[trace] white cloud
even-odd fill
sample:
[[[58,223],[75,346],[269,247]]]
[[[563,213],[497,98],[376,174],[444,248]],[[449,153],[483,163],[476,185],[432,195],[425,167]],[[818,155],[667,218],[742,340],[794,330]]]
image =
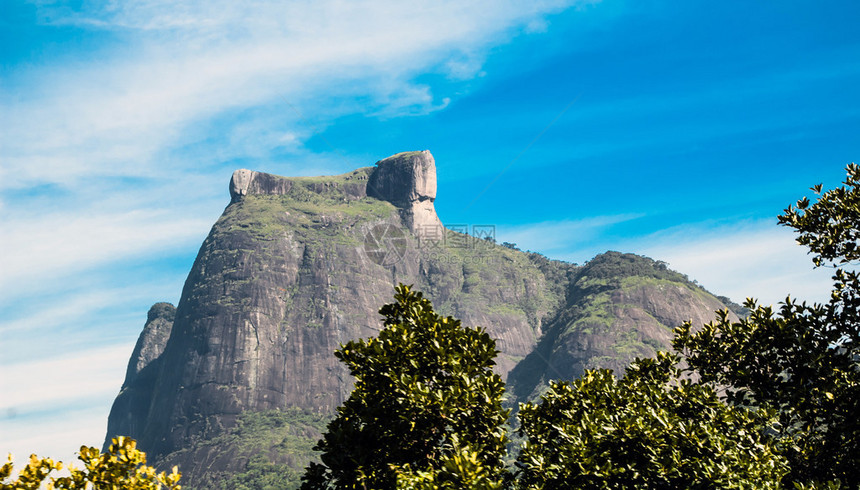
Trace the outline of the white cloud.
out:
[[[542,33],[547,31],[549,26],[545,19],[535,19],[531,21],[526,25],[526,32],[531,33]]]
[[[4,271],[0,279],[0,292],[7,296],[30,287],[43,287],[46,279],[56,280],[68,274],[131,256],[191,246],[212,223],[201,218],[168,216],[163,212],[141,210],[118,213],[91,214],[85,213],[58,213],[41,217],[35,221],[17,220],[5,224],[4,236],[0,243],[0,270]]]
[[[0,134],[3,164],[0,168],[0,191],[51,184],[70,194],[71,206],[58,213],[46,199],[40,202],[48,211],[38,216],[27,205],[5,200],[3,234],[0,244],[0,293],[27,281],[31,283],[115,260],[189,243],[211,224],[211,217],[172,211],[199,196],[201,167],[239,158],[265,159],[275,149],[309,157],[302,142],[325,127],[325,121],[344,113],[362,112],[387,117],[405,114],[421,114],[445,108],[451,99],[435,97],[430,87],[409,81],[424,70],[443,70],[446,59],[467,56],[471,65],[479,66],[488,46],[507,40],[508,32],[565,6],[566,2],[521,3],[517,2],[297,2],[259,1],[248,3],[221,1],[179,3],[153,0],[134,3],[102,1],[84,3],[79,11],[49,3],[38,3],[42,18],[52,23],[124,33],[125,44],[105,47],[93,58],[84,52],[65,66],[31,65],[9,73],[15,82],[0,90],[0,111],[15,122]],[[170,185],[153,193],[123,182],[128,178],[166,180]],[[212,155],[176,156],[172,151],[208,140]],[[359,94],[366,107],[342,102]],[[157,206],[163,200],[173,200],[173,209]],[[315,124],[308,129],[307,112]],[[234,117],[248,111],[253,117]]]
[[[121,278],[114,278],[106,284],[97,278],[76,276],[73,280],[65,280],[63,288],[41,296],[36,292],[36,297],[21,295],[14,311],[7,311],[0,319],[0,334],[5,340],[0,346],[0,366],[8,364],[21,353],[35,355],[51,352],[50,346],[32,345],[25,349],[18,345],[16,353],[10,352],[11,346],[29,341],[38,344],[49,342],[59,329],[71,330],[80,325],[89,325],[96,317],[106,322],[117,316],[117,310],[133,307],[139,308],[141,304],[147,306],[156,301],[167,301],[179,294],[185,274],[161,274],[156,277],[149,276],[143,281],[126,282]],[[146,314],[145,310],[126,313],[135,319],[133,334],[143,325]],[[165,286],[177,287],[170,296],[164,297]],[[103,274],[105,270],[91,269],[89,275]],[[66,339],[66,345],[74,344],[75,339]],[[81,337],[81,341],[88,341],[87,337]],[[111,335],[120,333],[112,330]],[[104,332],[99,337],[106,338]],[[49,281],[53,286],[56,281]]]
[[[730,297],[737,302],[741,302],[747,297],[754,297],[764,304],[776,304],[784,300],[789,293],[793,298],[809,301],[827,301],[830,292],[832,269],[814,269],[805,248],[795,244],[793,233],[788,229],[777,227],[773,222],[769,221],[727,226],[689,226],[657,234],[643,240],[642,245],[631,250],[668,262],[672,268],[688,275],[699,282],[712,292]]]
[[[110,406],[98,405],[73,410],[66,407],[60,411],[30,416],[26,420],[16,415],[5,418],[0,413],[0,443],[4,457],[10,452],[13,456],[16,470],[24,466],[30,454],[36,454],[43,457],[49,457],[66,463],[75,462],[75,467],[82,468],[82,463],[76,459],[81,445],[93,446],[100,449],[107,426],[106,422]]]
[[[118,392],[125,374],[125,368],[131,352],[128,345],[123,344],[96,348],[75,354],[69,357],[42,359],[36,361],[2,365],[4,373],[2,384],[2,393],[16,393],[13,398],[4,398],[0,404],[0,413],[8,412],[13,409],[20,415],[26,415],[27,411],[47,406],[60,406],[64,403],[114,395]]]
[[[573,249],[579,250],[585,248],[613,226],[640,217],[634,214],[610,216],[601,216],[579,220],[550,221],[523,225],[506,226],[501,224],[497,230],[497,242],[505,241],[514,243],[522,250],[538,251],[552,257],[568,256]],[[569,257],[564,259],[576,260]]]
[[[100,447],[104,436],[111,401],[117,394],[124,376],[130,350],[129,346],[124,344],[97,348],[76,353],[69,357],[45,359],[2,366],[4,375],[0,379],[0,392],[5,393],[0,405],[0,450],[13,453],[19,466],[31,452],[68,462],[74,459],[73,454],[84,444]]]
[[[6,163],[0,177],[0,187],[18,187],[45,181],[66,185],[95,171],[117,175],[144,175],[160,167],[155,154],[180,142],[188,126],[235,108],[256,107],[286,101],[312,100],[325,113],[327,100],[340,95],[359,95],[371,104],[370,114],[416,114],[445,107],[446,101],[436,98],[427,87],[411,83],[410,78],[427,69],[445,70],[446,59],[467,53],[474,74],[486,48],[507,36],[506,32],[563,7],[566,2],[521,3],[451,2],[255,2],[251,4],[228,2],[195,2],[190,5],[152,1],[131,4],[96,2],[97,9],[68,14],[67,8],[44,14],[56,23],[129,31],[136,42],[107,51],[108,59],[62,67],[42,67],[16,75],[36,87],[22,97],[5,97],[0,109],[17,123],[0,136]],[[288,113],[280,122],[286,132],[299,123]]]
[[[120,294],[128,292],[128,289],[121,291],[103,291],[88,292],[63,296],[56,302],[52,302],[49,306],[30,312],[25,316],[9,321],[5,319],[0,325],[0,334],[8,335],[12,332],[35,329],[48,330],[79,319],[111,304],[118,299]],[[0,365],[4,364],[8,359],[0,359]]]

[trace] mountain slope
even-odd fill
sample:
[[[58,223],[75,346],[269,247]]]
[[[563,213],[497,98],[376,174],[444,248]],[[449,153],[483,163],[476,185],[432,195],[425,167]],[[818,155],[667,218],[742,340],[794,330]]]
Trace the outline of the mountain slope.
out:
[[[711,295],[649,259],[615,253],[603,254],[582,267],[496,245],[491,241],[444,229],[435,212],[436,183],[434,158],[427,151],[402,153],[341,176],[289,178],[245,170],[236,170],[230,184],[231,201],[203,243],[183,289],[168,338],[147,325],[139,341],[151,347],[134,353],[127,378],[110,414],[107,439],[120,434],[134,437],[160,468],[180,464],[186,487],[215,488],[231,478],[252,478],[251,473],[282,472],[285,466],[299,471],[310,456],[307,450],[320,433],[321,423],[350,394],[352,380],[332,354],[341,343],[375,334],[381,327],[377,310],[391,299],[394,285],[401,281],[425,292],[440,312],[461,318],[465,324],[484,326],[499,342],[498,372],[510,380],[517,399],[526,399],[551,377],[573,377],[589,366],[623,367],[633,355],[651,355],[654,348],[666,348],[670,328],[686,319],[708,319],[722,304]],[[260,423],[278,426],[274,432],[247,429]]]
[[[379,331],[378,308],[390,300],[394,285],[403,281],[427,292],[443,310],[470,323],[486,325],[505,351],[498,368],[503,375],[532,350],[541,331],[541,319],[563,302],[564,285],[552,285],[525,254],[442,229],[428,229],[434,225],[435,165],[428,151],[398,155],[339,177],[287,178],[243,170],[235,172],[231,184],[231,202],[204,241],[184,287],[170,335],[157,361],[150,362],[151,382],[142,384],[127,381],[110,414],[108,438],[121,434],[136,438],[152,460],[166,465],[181,463],[187,482],[193,482],[212,468],[200,464],[209,454],[200,443],[228,433],[243,413],[293,408],[310,413],[330,414],[349,394],[352,379],[331,353],[342,343]],[[241,469],[241,461],[225,457],[223,470]],[[377,188],[367,186],[373,176],[387,185]],[[411,192],[397,192],[397,185],[413,186]],[[388,251],[388,257],[378,254],[380,246]]]
[[[677,272],[667,269],[664,263],[632,254],[608,252],[596,257],[576,272],[569,283],[566,304],[550,322],[549,328],[533,352],[512,370],[506,382],[516,401],[526,401],[540,394],[552,379],[577,379],[586,369],[609,368],[620,374],[635,357],[651,357],[659,350],[668,350],[675,327],[690,319],[695,324],[703,324],[713,319],[715,310],[727,308],[720,300]]]

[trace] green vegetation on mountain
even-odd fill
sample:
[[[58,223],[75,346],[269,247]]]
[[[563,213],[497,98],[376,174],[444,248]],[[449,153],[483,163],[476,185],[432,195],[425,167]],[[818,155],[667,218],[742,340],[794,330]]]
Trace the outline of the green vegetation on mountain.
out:
[[[282,410],[271,410],[259,412],[245,412],[240,415],[235,426],[217,437],[201,441],[183,453],[195,452],[197,462],[205,468],[193,472],[198,478],[187,481],[187,485],[196,488],[227,490],[274,490],[296,488],[300,485],[301,470],[318,456],[313,449],[314,444],[323,432],[330,417],[294,408]],[[239,470],[233,471],[219,471],[227,459]],[[182,459],[184,454],[172,454],[173,458]]]
[[[535,349],[512,370],[507,381],[516,401],[522,402],[534,399],[548,388],[551,379],[577,379],[586,369],[609,368],[620,374],[636,357],[653,357],[657,351],[669,348],[673,329],[687,320],[703,323],[713,317],[713,312],[725,307],[719,300],[683,275],[668,268],[665,263],[633,254],[607,252],[596,257],[581,267],[567,269],[566,303],[544,322],[548,326]]]
[[[292,408],[328,421],[354,388],[350,371],[331,354],[349,341],[377,336],[380,329],[378,310],[397,283],[412,284],[433,300],[438,314],[461,319],[465,325],[485,327],[499,351],[493,370],[509,384],[508,410],[543,393],[553,379],[574,379],[590,367],[610,368],[620,373],[636,356],[649,356],[670,345],[671,329],[687,320],[703,323],[724,306],[719,300],[655,260],[610,251],[581,267],[496,243],[474,228],[454,226],[450,230],[434,225],[435,171],[429,151],[400,154],[376,166],[337,176],[289,178],[245,170],[235,171],[230,186],[231,201],[200,248],[174,314],[146,327],[141,344],[152,347],[135,352],[130,362],[140,374],[130,374],[110,414],[107,440],[116,435],[134,436],[160,469],[180,465],[188,488],[284,485],[283,475],[296,475],[313,456],[311,449],[319,434],[298,420],[284,422],[296,439],[292,456],[275,448],[282,440],[259,439],[253,458],[247,441],[234,432],[249,414],[289,413]],[[399,247],[393,261],[381,263],[367,249],[392,245]],[[475,453],[463,447],[455,459],[467,466]],[[415,485],[427,483],[419,470]],[[375,174],[377,187],[368,184]]]
[[[484,397],[465,404],[468,410],[453,417],[438,403],[455,400],[470,383],[442,383],[449,371],[460,372],[464,350],[474,342],[454,337],[440,343],[436,339],[440,319],[418,293],[410,299],[406,287],[398,291],[398,304],[386,306],[382,311],[391,315],[378,339],[348,344],[337,354],[358,378],[356,388],[321,443],[324,465],[312,464],[306,476],[305,488],[568,488],[599,489],[618,488],[856,488],[860,482],[860,428],[856,416],[860,403],[860,275],[843,267],[860,258],[855,231],[860,223],[860,168],[850,165],[844,188],[824,193],[812,207],[805,198],[779,218],[781,223],[800,231],[800,242],[810,247],[815,265],[836,265],[834,292],[829,303],[809,305],[787,299],[778,314],[749,300],[750,316],[732,321],[728,309],[696,333],[690,321],[675,329],[674,347],[684,352],[691,378],[678,367],[683,357],[660,352],[655,359],[634,359],[620,380],[608,369],[588,369],[574,382],[552,382],[539,401],[519,405],[519,435],[527,440],[518,456],[514,480],[496,467],[505,457],[503,444],[470,444],[459,439],[475,414],[501,414],[501,382],[494,382]],[[635,276],[634,284],[662,281],[684,283],[681,278],[625,256],[607,256],[600,261],[611,266],[580,278],[582,290],[619,287]],[[485,437],[504,442],[499,424],[477,423]],[[496,352],[492,346],[486,351],[490,362],[478,363],[486,370]],[[432,352],[430,363],[418,353]],[[465,441],[482,440],[480,432]]]
[[[510,325],[504,330],[513,330],[512,319],[529,327],[529,339],[516,339],[533,344],[545,328],[548,315],[562,308],[565,300],[568,277],[576,267],[563,261],[551,260],[539,254],[515,251],[475,237],[445,229],[447,242],[437,247],[425,246],[418,249],[422,265],[426,264],[426,273],[418,277],[415,285],[433,298],[441,313],[458,317],[474,324],[485,325],[494,330],[496,325]],[[509,343],[511,339],[499,338],[502,352],[500,362],[504,367],[504,372],[508,371],[523,357],[513,358]]]
[[[227,234],[238,231],[243,231],[258,239],[271,240],[281,238],[286,228],[299,233],[325,233],[332,238],[346,238],[349,243],[355,244],[354,237],[346,233],[356,223],[374,219],[386,219],[396,210],[391,203],[364,196],[358,196],[346,190],[346,184],[351,182],[357,185],[367,178],[369,167],[338,176],[279,178],[289,183],[284,194],[254,194],[243,197],[241,206],[228,206],[216,226],[218,232]]]

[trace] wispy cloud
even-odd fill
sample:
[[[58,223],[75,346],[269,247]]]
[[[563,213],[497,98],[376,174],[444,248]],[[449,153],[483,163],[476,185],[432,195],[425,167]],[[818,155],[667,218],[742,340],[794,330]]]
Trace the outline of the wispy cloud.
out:
[[[13,456],[16,470],[25,464],[28,456],[32,454],[48,457],[68,463],[73,462],[75,467],[81,468],[82,464],[77,460],[77,454],[82,444],[100,448],[106,429],[106,422],[110,407],[103,403],[95,404],[91,402],[82,406],[63,404],[62,408],[36,415],[26,417],[17,415],[4,419],[0,416],[0,433],[3,437],[0,441],[4,452],[3,457],[10,452]]]
[[[578,220],[549,221],[523,225],[506,226],[501,224],[497,230],[497,238],[499,242],[505,241],[515,243],[520,249],[536,251],[555,257],[569,255],[572,250],[592,249],[592,245],[598,246],[606,240],[601,237],[605,234],[615,225],[635,219],[640,215],[630,214],[611,216],[602,216]]]
[[[689,276],[714,293],[727,296],[738,302],[752,296],[765,304],[776,304],[785,300],[786,296],[808,301],[827,301],[830,292],[832,269],[815,269],[805,249],[795,243],[793,233],[788,229],[777,227],[772,220],[751,221],[730,224],[710,222],[693,223],[679,226],[631,239],[624,233],[614,233],[615,228],[627,225],[640,216],[634,215],[621,215],[578,220],[547,222],[510,227],[500,226],[497,231],[498,240],[514,242],[521,248],[543,253],[551,257],[581,263],[607,250],[635,253],[667,262],[672,268]]]
[[[65,357],[45,359],[8,365],[4,365],[4,372],[11,372],[16,374],[3,376],[3,393],[16,393],[13,399],[5,398],[0,406],[0,414],[13,410],[19,415],[24,415],[28,411],[49,405],[62,406],[60,402],[81,401],[97,396],[116,394],[121,384],[130,353],[127,345],[112,345],[75,353]],[[103,369],[108,365],[115,369]],[[99,358],[99,362],[92,361]]]
[[[825,301],[829,298],[832,270],[814,268],[805,248],[795,243],[792,231],[775,226],[771,220],[730,226],[696,225],[678,228],[648,237],[636,251],[668,262],[672,268],[684,272],[715,293],[725,295],[739,302],[748,297],[757,298],[761,303],[776,305],[790,295],[794,298],[809,301]]]
[[[61,348],[46,345],[41,360],[26,362],[4,350],[3,401],[0,416],[0,450],[13,449],[21,457],[33,451],[64,457],[83,443],[99,444],[111,400],[118,390],[133,343],[113,344],[115,323],[126,317],[119,312],[133,296],[135,304],[164,298],[156,286],[176,288],[175,278],[157,278],[146,295],[129,294],[127,278],[107,271],[123,264],[158,260],[196,247],[225,203],[228,174],[238,166],[272,169],[276,160],[278,169],[297,174],[337,172],[355,164],[334,153],[315,153],[304,144],[342,115],[361,114],[384,119],[445,109],[450,96],[415,78],[429,72],[459,81],[479,76],[488,51],[521,32],[541,33],[545,17],[576,1],[515,2],[463,1],[212,1],[178,2],[159,0],[124,2],[98,0],[73,6],[52,2],[34,2],[40,23],[83,32],[91,39],[101,39],[94,51],[70,51],[63,56],[11,67],[0,84],[0,112],[8,123],[0,135],[0,298],[0,311],[17,311],[2,327],[6,349],[58,337],[78,327],[78,341],[64,340],[76,354],[56,357]],[[134,311],[131,328],[138,331],[144,311]],[[149,270],[136,270],[133,277],[145,276]],[[90,288],[87,293],[73,291],[76,286]]]
[[[100,447],[105,430],[111,400],[116,396],[123,379],[129,354],[129,346],[121,344],[80,351],[64,357],[46,359],[3,366],[4,375],[0,381],[0,391],[14,396],[5,396],[0,404],[0,443],[3,451],[13,453],[19,466],[31,452],[69,462],[74,459],[73,453],[83,444]]]
[[[127,4],[95,2],[95,8],[79,11],[44,6],[53,22],[89,29],[120,31],[132,37],[132,43],[111,47],[99,62],[37,68],[16,75],[36,87],[23,97],[5,97],[1,109],[17,122],[0,139],[6,158],[0,186],[15,187],[47,181],[66,185],[93,172],[142,176],[164,165],[153,157],[162,150],[183,143],[182,133],[190,126],[231,109],[264,106],[285,99],[301,106],[301,101],[313,101],[314,110],[333,115],[325,100],[345,96],[361,96],[369,113],[428,110],[445,106],[445,101],[434,96],[427,87],[410,81],[416,74],[428,70],[445,71],[452,54],[467,53],[467,59],[482,59],[485,49],[510,35],[508,30],[523,26],[569,2],[522,3],[518,2],[325,2],[192,2],[190,7],[169,2],[153,1]],[[289,112],[280,121],[285,131],[300,125]],[[461,76],[462,68],[452,67]]]
[[[155,250],[174,250],[178,247],[194,246],[190,239],[199,239],[200,231],[205,229],[211,224],[201,219],[172,216],[141,210],[117,214],[109,213],[98,215],[79,215],[75,213],[64,213],[43,217],[35,222],[15,221],[6,225],[4,238],[0,243],[0,267],[3,271],[0,281],[0,293],[7,297],[32,287],[44,287],[46,279],[56,278],[125,257],[150,253]]]
[[[307,2],[258,1],[239,4],[226,1],[177,3],[152,0],[140,2],[87,2],[78,10],[48,2],[37,4],[43,21],[95,32],[122,32],[123,43],[109,41],[95,60],[86,52],[64,65],[31,65],[11,72],[9,89],[0,89],[0,110],[11,122],[0,135],[3,164],[0,168],[0,208],[5,236],[0,246],[0,293],[23,279],[40,280],[47,274],[74,272],[100,263],[187,243],[208,227],[212,214],[188,213],[184,206],[199,209],[201,199],[213,205],[212,194],[201,194],[200,188],[222,189],[224,183],[201,187],[201,175],[217,170],[225,183],[233,160],[268,162],[274,152],[292,154],[323,172],[329,167],[302,144],[339,115],[357,112],[386,117],[440,110],[450,101],[411,79],[419,72],[453,70],[464,77],[462,67],[451,68],[446,61],[461,54],[477,67],[490,47],[509,38],[512,29],[521,29],[571,2],[556,1],[532,3],[508,2]],[[64,201],[52,194],[19,204],[8,192],[26,193],[46,184],[69,194]],[[154,184],[141,190],[138,180],[150,180]],[[27,210],[34,205],[44,208],[40,215]]]

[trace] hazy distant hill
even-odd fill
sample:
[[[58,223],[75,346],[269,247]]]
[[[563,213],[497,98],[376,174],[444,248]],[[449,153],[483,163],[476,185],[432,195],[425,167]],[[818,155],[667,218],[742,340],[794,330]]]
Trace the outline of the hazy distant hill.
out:
[[[608,251],[581,267],[493,243],[490,228],[444,229],[435,213],[436,179],[434,158],[426,151],[402,153],[341,176],[290,178],[243,170],[236,171],[230,183],[231,201],[201,247],[175,310],[162,302],[154,306],[129,363],[127,377],[110,413],[107,438],[120,434],[137,438],[140,447],[162,468],[179,463],[186,488],[256,488],[267,482],[275,488],[293,482],[312,455],[310,450],[329,416],[351,391],[351,378],[331,353],[343,342],[373,335],[380,329],[378,308],[392,299],[393,286],[401,281],[425,292],[440,312],[461,318],[465,324],[484,326],[499,342],[498,371],[508,378],[511,404],[540,392],[548,379],[576,377],[587,367],[623,368],[630,360],[668,346],[672,328],[689,319],[703,323],[725,304],[662,263],[634,255]]]

